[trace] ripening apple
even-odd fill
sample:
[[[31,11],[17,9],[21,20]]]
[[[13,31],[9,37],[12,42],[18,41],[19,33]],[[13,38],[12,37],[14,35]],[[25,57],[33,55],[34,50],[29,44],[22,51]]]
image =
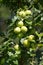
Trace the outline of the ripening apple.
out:
[[[27,32],[28,30],[26,26],[22,26],[21,29],[22,32]]]
[[[15,29],[14,27],[14,32],[16,33],[20,33],[21,30],[20,27],[16,27]]]
[[[19,21],[17,25],[19,26],[17,27],[22,27],[23,25],[23,21]]]

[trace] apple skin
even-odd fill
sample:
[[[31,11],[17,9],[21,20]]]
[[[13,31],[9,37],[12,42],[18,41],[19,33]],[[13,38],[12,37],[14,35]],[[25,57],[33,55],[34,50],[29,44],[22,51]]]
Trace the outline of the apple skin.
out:
[[[19,21],[17,25],[19,26],[17,27],[22,27],[23,25],[23,21]]]
[[[26,26],[22,26],[21,29],[22,32],[27,32],[28,30]]]
[[[14,32],[16,33],[20,33],[21,30],[20,27],[16,27],[15,29],[14,27]]]

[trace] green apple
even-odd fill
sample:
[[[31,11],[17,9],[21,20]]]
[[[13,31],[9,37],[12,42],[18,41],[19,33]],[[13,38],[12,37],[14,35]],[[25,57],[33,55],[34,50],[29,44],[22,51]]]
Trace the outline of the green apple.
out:
[[[20,33],[21,30],[20,27],[16,27],[15,29],[14,27],[14,32],[16,33]]]
[[[30,43],[26,38],[23,42],[23,44],[25,47],[29,47]]]
[[[20,38],[24,37],[23,36],[23,33],[19,33],[18,36]]]
[[[17,43],[14,47],[15,50],[19,50],[19,45]]]
[[[29,35],[28,38],[29,41],[32,41],[34,39],[34,35]]]
[[[28,30],[26,26],[22,26],[21,29],[22,32],[27,32]]]
[[[19,26],[17,27],[22,27],[23,25],[23,21],[19,21],[17,25]]]
[[[32,14],[31,10],[27,10],[26,9],[25,14],[28,15]]]
[[[20,11],[19,14],[20,16],[25,17],[26,15],[24,11]]]
[[[23,43],[26,47],[28,44],[28,40],[27,39],[23,41]]]

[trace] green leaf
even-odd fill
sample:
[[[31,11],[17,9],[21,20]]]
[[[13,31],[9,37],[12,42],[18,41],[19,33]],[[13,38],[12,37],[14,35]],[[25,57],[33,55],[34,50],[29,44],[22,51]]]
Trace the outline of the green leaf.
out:
[[[5,61],[5,58],[2,58],[1,63],[1,65],[4,65]]]
[[[18,60],[14,60],[16,61],[13,61],[14,65],[18,65]]]
[[[43,33],[41,33],[40,32],[39,37],[42,37],[43,35]]]

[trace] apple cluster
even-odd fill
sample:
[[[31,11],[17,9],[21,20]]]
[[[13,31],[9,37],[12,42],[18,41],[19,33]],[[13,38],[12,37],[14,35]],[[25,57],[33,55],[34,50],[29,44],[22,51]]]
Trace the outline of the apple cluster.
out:
[[[17,33],[24,32],[24,33],[28,31],[27,27],[24,25],[23,21],[19,21],[17,24],[17,26],[18,27],[14,28],[14,31],[17,35]]]
[[[23,10],[16,13],[21,17],[25,17],[32,14],[31,10]]]
[[[34,38],[34,35],[29,35],[28,38],[24,39],[22,44],[24,45],[22,46],[29,48],[30,46],[30,41],[34,40],[35,36]],[[20,49],[19,44],[15,44],[17,45],[14,45],[14,49],[17,51],[21,50]]]
[[[20,18],[21,16],[21,19],[20,21],[17,22],[17,27],[14,28],[14,32],[17,33],[24,32],[24,33],[28,31],[28,29],[24,24],[23,20],[25,19],[23,18],[22,17],[24,17],[25,17],[32,14],[31,10],[21,10],[23,11],[19,11],[17,12],[17,16],[19,16]]]
[[[30,42],[32,42],[35,38],[35,36],[33,35],[28,35],[30,36],[26,36],[28,37],[24,39],[22,44],[26,47],[29,47],[30,46]]]
[[[22,36],[24,32],[25,34],[28,30],[27,26],[25,25],[23,20],[24,20],[25,17],[32,14],[31,10],[21,10],[23,11],[18,11],[17,14],[18,17],[19,15],[20,19],[21,20],[17,21],[17,25],[14,29],[14,33],[18,35],[19,36]],[[25,47],[29,47],[30,45],[30,40],[31,42],[34,38],[34,35],[29,35],[28,38],[23,40],[23,44]],[[14,46],[15,50],[19,50],[19,44],[17,44]],[[23,37],[21,37],[21,38],[22,38]]]

